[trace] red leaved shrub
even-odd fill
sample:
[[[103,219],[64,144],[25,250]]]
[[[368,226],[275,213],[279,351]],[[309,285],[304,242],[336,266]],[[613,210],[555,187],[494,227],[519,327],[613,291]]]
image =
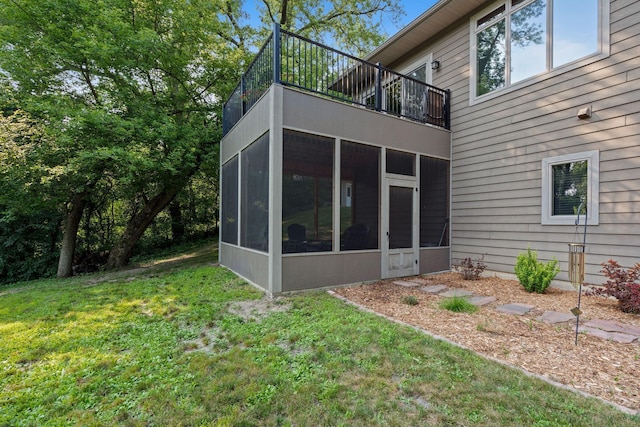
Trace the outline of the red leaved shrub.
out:
[[[622,267],[614,260],[610,260],[602,264],[603,268],[601,271],[608,279],[602,288],[594,288],[584,294],[590,296],[594,295],[607,297],[611,296],[617,298],[620,309],[624,312],[631,313],[640,314],[640,283],[637,282],[640,278],[640,263],[636,263],[634,267],[626,270]]]

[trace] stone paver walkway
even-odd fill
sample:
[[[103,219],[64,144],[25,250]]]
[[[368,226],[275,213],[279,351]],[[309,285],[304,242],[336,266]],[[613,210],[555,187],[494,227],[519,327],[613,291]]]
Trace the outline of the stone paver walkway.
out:
[[[610,340],[621,343],[630,343],[640,339],[640,327],[601,319],[593,319],[579,327],[579,331],[604,339]],[[496,297],[488,296],[475,295],[471,292],[460,289],[451,289],[442,284],[423,286],[428,282],[419,278],[414,278],[409,280],[404,280],[394,281],[393,283],[399,286],[408,287],[416,287],[420,286],[420,290],[427,293],[445,297],[460,296],[469,297],[469,301],[476,306],[484,306],[497,301]],[[552,311],[545,311],[541,316],[537,316],[536,320],[547,323],[553,324],[571,321],[576,318],[572,313],[568,313]],[[505,313],[517,315],[521,316],[533,310],[535,306],[526,304],[516,303],[512,303],[496,306],[495,310]]]

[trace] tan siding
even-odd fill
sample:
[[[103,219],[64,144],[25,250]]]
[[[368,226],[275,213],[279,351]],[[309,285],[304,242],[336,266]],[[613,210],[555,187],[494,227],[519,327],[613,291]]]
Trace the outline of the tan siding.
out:
[[[622,8],[611,12],[611,30],[612,34],[619,33],[625,29],[632,26],[637,23],[637,16],[632,16],[635,15],[640,14],[640,4],[636,1],[631,1]],[[615,4],[619,2],[611,2]]]
[[[638,1],[636,0],[618,0],[616,1],[612,1],[611,3],[610,10],[612,14],[612,16],[621,10],[627,7],[634,5]]]
[[[441,63],[441,69],[434,74],[434,85],[452,89],[452,213],[451,230],[453,260],[484,255],[490,269],[512,272],[516,256],[530,244],[542,260],[557,258],[563,270],[559,278],[566,280],[567,243],[582,240],[582,227],[577,235],[575,226],[541,225],[541,160],[547,157],[600,149],[600,225],[587,227],[587,280],[601,284],[600,264],[612,257],[627,266],[640,261],[640,84],[640,2],[629,0],[611,1],[610,56],[579,68],[546,78],[490,100],[470,105],[469,94],[470,57],[469,48],[469,19],[463,19],[440,41],[431,43],[428,48]],[[591,105],[592,117],[586,120],[577,119],[578,109]]]

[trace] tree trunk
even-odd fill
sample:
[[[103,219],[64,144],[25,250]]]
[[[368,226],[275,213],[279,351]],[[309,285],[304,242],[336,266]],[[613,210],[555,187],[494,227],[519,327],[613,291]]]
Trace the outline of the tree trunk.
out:
[[[281,8],[280,24],[283,28],[288,30],[290,29],[288,25],[288,0],[283,0]]]
[[[57,275],[58,278],[70,277],[73,273],[72,269],[78,230],[84,209],[85,205],[84,195],[76,195],[70,206],[66,214],[63,233],[63,237],[60,252]]]
[[[182,214],[182,209],[181,205],[179,201],[174,200],[169,206],[169,212],[171,220],[171,227],[172,239],[174,243],[178,243],[182,241],[185,233],[185,227],[184,220]]]
[[[135,214],[128,224],[126,229],[118,242],[114,246],[110,252],[106,267],[108,269],[112,269],[121,268],[127,265],[132,255],[135,245],[155,218],[173,199],[178,192],[178,188],[164,190],[153,198],[147,201],[141,210]]]

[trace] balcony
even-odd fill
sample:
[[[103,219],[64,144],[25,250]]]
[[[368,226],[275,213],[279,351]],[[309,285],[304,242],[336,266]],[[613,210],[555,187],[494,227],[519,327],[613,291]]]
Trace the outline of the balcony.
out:
[[[223,113],[223,133],[227,134],[231,129],[251,108],[274,83],[293,88],[338,101],[449,130],[449,92],[388,69],[379,64],[374,64],[315,42],[282,29],[276,25],[273,32],[257,54],[224,106]]]

